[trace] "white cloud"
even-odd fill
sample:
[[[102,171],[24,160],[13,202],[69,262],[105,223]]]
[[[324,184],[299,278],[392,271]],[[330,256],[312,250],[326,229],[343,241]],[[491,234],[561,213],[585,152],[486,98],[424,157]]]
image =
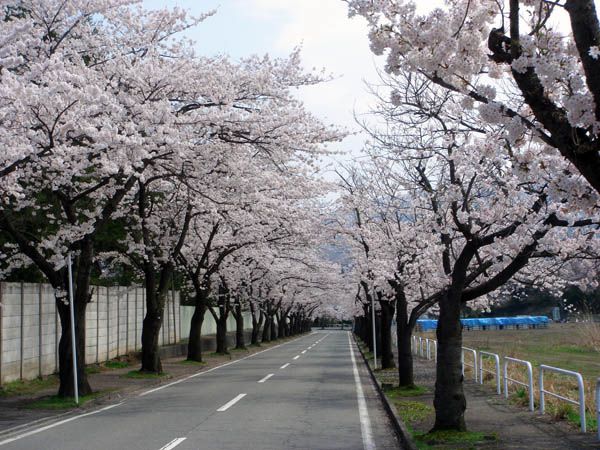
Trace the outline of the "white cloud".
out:
[[[304,65],[308,68],[323,68],[334,76],[333,80],[324,84],[302,90],[301,97],[311,111],[328,122],[332,122],[353,129],[357,129],[353,116],[354,109],[360,113],[367,111],[372,100],[366,90],[363,80],[370,82],[377,82],[378,78],[375,67],[375,58],[369,48],[366,22],[360,17],[348,18],[346,4],[339,0],[235,0],[249,20],[263,20],[277,25],[272,28],[275,33],[273,45],[276,53],[289,53],[294,47],[301,45]],[[350,146],[353,152],[359,151],[363,140],[354,138],[343,144],[342,147]]]

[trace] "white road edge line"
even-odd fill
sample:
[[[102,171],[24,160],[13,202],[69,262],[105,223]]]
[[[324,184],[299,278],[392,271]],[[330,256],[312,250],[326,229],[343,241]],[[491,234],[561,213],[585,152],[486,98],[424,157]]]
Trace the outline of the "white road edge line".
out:
[[[275,374],[273,373],[266,375],[265,377],[258,381],[258,383],[263,383],[273,376]]]
[[[246,393],[242,393],[237,396],[218,409],[217,410],[218,412],[222,412],[227,410],[228,409],[247,395]]]
[[[283,365],[279,368],[281,369],[284,369],[290,365],[290,363],[287,363]]]
[[[173,440],[161,448],[160,450],[171,450],[181,443],[187,439],[188,438],[183,437],[181,438],[177,438]]]
[[[41,432],[64,424],[78,419],[84,417],[99,413],[114,408],[124,403],[122,402],[117,404],[116,404],[105,407],[98,410],[89,412],[65,419],[43,427],[41,427],[2,441],[0,441],[0,446]]]
[[[293,360],[297,360],[300,356],[301,355],[296,355],[293,359]]]
[[[359,413],[359,417],[361,425],[361,431],[364,450],[375,450],[376,448],[373,438],[370,420],[359,374],[357,367],[352,340],[351,339],[350,332],[348,332],[348,338],[353,371],[355,382]]]
[[[275,349],[281,346],[286,345],[299,339],[301,339],[306,336],[301,336],[295,339],[255,353],[231,362],[226,363],[188,376],[183,378],[140,393],[139,396],[144,396],[178,384],[185,381],[195,377],[200,376],[213,371],[236,363],[255,356],[268,351]],[[313,334],[312,332],[309,336]]]

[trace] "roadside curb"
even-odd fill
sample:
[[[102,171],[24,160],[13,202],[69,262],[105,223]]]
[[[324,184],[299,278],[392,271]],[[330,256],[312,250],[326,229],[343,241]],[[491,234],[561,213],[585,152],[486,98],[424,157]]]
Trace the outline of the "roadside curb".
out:
[[[351,332],[355,343],[360,353],[375,386],[380,398],[389,417],[396,433],[406,450],[418,450],[418,449],[415,443],[412,439],[411,435],[399,416],[394,406],[388,400],[379,382],[376,377],[356,340],[356,338],[353,332]]]

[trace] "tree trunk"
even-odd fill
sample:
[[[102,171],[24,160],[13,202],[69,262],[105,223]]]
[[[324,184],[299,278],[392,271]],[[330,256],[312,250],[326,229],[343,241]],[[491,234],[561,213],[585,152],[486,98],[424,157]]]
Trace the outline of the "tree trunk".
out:
[[[443,296],[439,303],[440,313],[437,329],[438,352],[437,361],[434,405],[436,414],[433,430],[449,430],[466,431],[466,426],[464,415],[466,408],[466,400],[464,394],[461,358],[462,344],[462,328],[460,320],[461,302],[460,293],[456,294],[452,290]]]
[[[220,316],[217,320],[217,326],[216,343],[217,345],[216,352],[220,354],[228,354],[227,341],[227,317]]]
[[[279,338],[278,334],[278,330],[277,325],[275,322],[275,316],[273,313],[270,318],[271,330],[270,336],[271,340],[276,340]]]
[[[57,299],[57,307],[60,319],[61,327],[61,335],[58,348],[59,354],[59,379],[60,381],[58,393],[58,397],[74,397],[74,386],[72,356],[71,331],[70,324],[70,314],[69,305],[64,303],[61,299]],[[76,341],[78,392],[80,396],[92,394],[92,390],[88,380],[85,368],[85,316],[86,302],[80,303],[75,300],[75,327]]]
[[[392,349],[391,326],[395,308],[393,302],[386,300],[380,300],[381,312],[381,365],[382,369],[395,368],[394,357]]]
[[[196,303],[190,326],[190,332],[188,342],[187,360],[202,362],[202,353],[201,330],[206,311],[206,302],[198,299],[198,293],[197,296]]]
[[[170,262],[161,266],[158,274],[156,271],[153,258],[150,256],[144,264],[145,289],[146,299],[146,314],[143,321],[142,334],[142,340],[141,372],[154,373],[162,373],[162,364],[160,359],[159,344],[160,331],[162,324],[162,319],[164,311],[164,307],[168,293],[168,286],[172,278],[174,266]]]
[[[241,303],[237,300],[235,306],[235,311],[234,313],[236,321],[236,349],[246,349],[245,343],[244,336],[244,323],[242,310]]]
[[[281,313],[276,314],[276,315],[278,322],[278,337],[281,338],[285,337],[285,327],[284,325],[283,314]]]
[[[271,318],[267,311],[265,315],[265,320],[263,328],[262,338],[261,342],[270,342],[271,338],[270,332],[271,330],[271,326],[270,322]]]
[[[365,332],[365,338],[366,336],[365,342],[370,352],[373,352],[374,349],[373,332],[372,310],[369,303],[365,308],[365,325],[366,323]]]
[[[260,318],[261,319],[257,320],[256,315],[256,309],[254,303],[250,301],[250,308],[252,319],[251,345],[260,345],[259,341],[260,327],[262,323],[262,311],[260,314]]]
[[[77,360],[78,395],[87,395],[92,392],[85,369],[85,349],[86,345],[85,320],[86,307],[90,300],[90,276],[94,252],[92,239],[88,237],[81,241],[80,253],[74,262],[73,269],[74,284],[73,288],[74,303],[75,333],[76,337],[75,348]],[[61,323],[61,337],[59,343],[59,383],[58,397],[74,397],[74,382],[73,373],[70,310],[67,295],[66,302],[57,297],[56,303]],[[66,287],[65,291],[68,292],[68,283],[67,272],[63,271],[63,282]]]
[[[413,356],[411,346],[412,327],[409,324],[408,304],[403,292],[399,294],[397,290],[396,295],[397,326],[396,324],[397,340],[399,387],[414,387]]]

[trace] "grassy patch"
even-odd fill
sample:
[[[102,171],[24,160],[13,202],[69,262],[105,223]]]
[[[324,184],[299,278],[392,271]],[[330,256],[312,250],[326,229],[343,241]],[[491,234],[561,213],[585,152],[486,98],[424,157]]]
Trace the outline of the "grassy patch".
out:
[[[85,367],[85,370],[86,374],[96,374],[101,372],[101,368],[99,365],[95,364],[94,365],[90,365]]]
[[[179,364],[197,366],[203,366],[207,364],[205,361],[198,361],[190,360],[186,359],[186,360],[179,361]]]
[[[3,397],[33,394],[46,389],[53,388],[58,386],[58,377],[54,375],[43,378],[37,378],[33,380],[19,380],[7,383],[0,387],[0,396]]]
[[[432,414],[434,410],[433,407],[418,401],[402,400],[393,399],[393,403],[397,411],[403,422],[410,424],[423,421]]]
[[[26,408],[31,409],[45,409],[58,410],[69,409],[79,407],[75,403],[74,398],[70,397],[49,396],[33,402],[27,405]],[[79,397],[79,406],[80,406],[101,395],[101,391]]]
[[[435,432],[421,433],[415,433],[414,437],[418,447],[421,448],[429,448],[437,446],[452,446],[448,448],[467,448],[477,444],[493,441],[497,441],[498,437],[496,433],[469,432],[447,431],[433,431]]]
[[[141,379],[157,379],[166,378],[170,376],[168,373],[164,372],[158,373],[142,372],[138,370],[133,370],[122,376],[126,378]]]
[[[110,369],[118,369],[125,368],[129,366],[129,363],[126,361],[108,361],[103,365],[106,367]]]
[[[425,394],[429,392],[427,388],[420,386],[415,385],[408,387],[400,387],[384,388],[385,394],[392,398],[401,397],[409,397],[420,396]]]

